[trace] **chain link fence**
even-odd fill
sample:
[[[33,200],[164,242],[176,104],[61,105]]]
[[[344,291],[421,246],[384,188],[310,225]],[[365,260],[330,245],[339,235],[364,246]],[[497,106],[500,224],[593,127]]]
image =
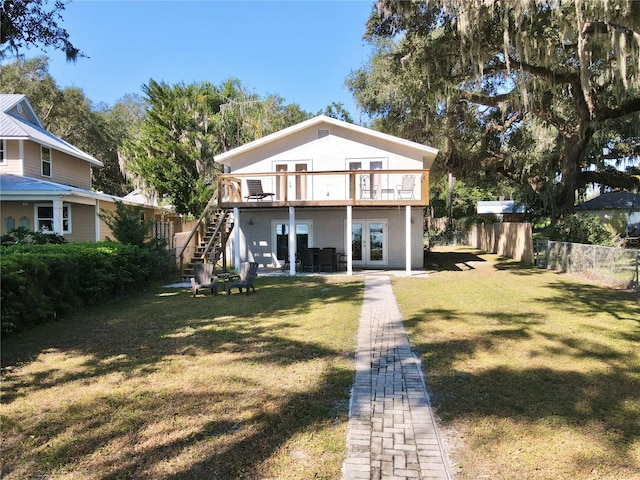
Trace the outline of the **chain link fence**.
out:
[[[640,250],[629,249],[544,240],[539,238],[535,243],[535,262],[537,266],[551,270],[569,273],[577,273],[584,277],[613,287],[633,289],[640,292],[639,276]]]

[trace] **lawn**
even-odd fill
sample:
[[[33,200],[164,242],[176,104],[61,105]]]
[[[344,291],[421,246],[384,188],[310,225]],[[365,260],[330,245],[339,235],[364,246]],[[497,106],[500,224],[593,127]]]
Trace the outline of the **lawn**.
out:
[[[191,297],[190,290],[159,288],[2,340],[3,385],[1,406],[3,479],[197,479],[338,478],[345,453],[349,392],[354,374],[353,358],[363,290],[362,277],[285,278],[261,277],[256,280],[257,292],[248,296],[239,294]]]
[[[469,249],[457,249],[454,256],[446,249],[440,249],[428,257],[434,271],[427,279],[403,278],[393,280],[394,288],[412,344],[421,355],[427,382],[432,392],[432,402],[444,428],[455,464],[456,479],[640,479],[640,304],[637,294],[604,288],[562,275],[533,268],[523,268],[515,263]]]
[[[304,479],[315,478],[338,479],[346,448],[348,396],[354,373],[353,357],[363,292],[363,277],[258,277],[256,294],[192,298],[188,290],[157,288],[2,341],[3,388],[1,406],[3,479]],[[443,250],[428,257],[437,264],[427,278],[391,278],[413,347],[420,353],[433,402],[454,461],[456,479],[640,479],[640,305],[637,294],[607,289],[575,279],[460,248],[453,255]]]

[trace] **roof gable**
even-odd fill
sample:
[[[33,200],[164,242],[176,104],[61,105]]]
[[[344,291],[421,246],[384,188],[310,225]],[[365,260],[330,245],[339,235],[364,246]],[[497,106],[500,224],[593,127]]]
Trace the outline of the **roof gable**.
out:
[[[34,142],[59,151],[88,162],[93,165],[102,167],[103,163],[90,155],[49,132],[44,128],[25,95],[15,94],[0,94],[0,139],[30,140]]]
[[[399,146],[413,150],[426,159],[429,166],[433,163],[438,152],[437,149],[357,125],[321,115],[271,134],[216,156],[216,161],[228,165],[241,155],[271,145],[283,139],[311,129],[322,130],[337,130],[344,129],[365,139],[388,144],[390,148]]]

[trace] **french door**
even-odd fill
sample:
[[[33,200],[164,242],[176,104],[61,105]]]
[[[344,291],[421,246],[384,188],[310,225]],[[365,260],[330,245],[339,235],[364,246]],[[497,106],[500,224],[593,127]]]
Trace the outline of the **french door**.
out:
[[[384,266],[388,265],[388,232],[386,220],[353,220],[352,225],[352,257],[353,265],[360,266]]]
[[[297,175],[281,176],[276,184],[276,199],[280,201],[285,201],[285,191],[288,200],[307,200],[310,196],[308,185],[308,175]],[[304,172],[308,171],[308,162],[288,162],[284,163],[277,163],[274,170],[279,173],[292,172]],[[288,183],[285,184],[286,178],[288,178]]]

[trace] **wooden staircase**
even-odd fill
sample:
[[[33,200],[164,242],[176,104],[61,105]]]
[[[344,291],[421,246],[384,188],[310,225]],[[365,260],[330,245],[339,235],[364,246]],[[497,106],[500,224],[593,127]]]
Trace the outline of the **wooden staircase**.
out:
[[[216,199],[212,198],[196,223],[189,236],[179,251],[179,270],[182,278],[188,278],[193,276],[193,265],[199,263],[212,263],[216,265],[222,258],[229,238],[234,226],[230,210],[215,208]]]

